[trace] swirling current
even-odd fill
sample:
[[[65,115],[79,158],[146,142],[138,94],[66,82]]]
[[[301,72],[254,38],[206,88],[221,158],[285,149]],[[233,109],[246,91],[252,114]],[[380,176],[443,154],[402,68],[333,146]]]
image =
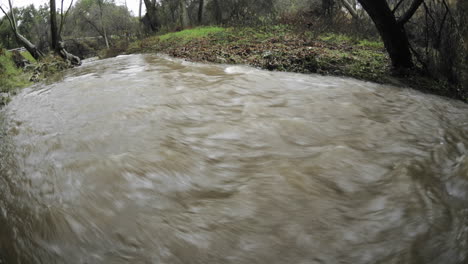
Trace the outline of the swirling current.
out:
[[[244,66],[220,65],[191,63],[158,55],[128,55],[110,59],[88,62],[84,66],[68,71],[59,79],[25,89],[0,111],[0,263],[298,263],[428,263],[433,264],[468,263],[468,105],[405,88],[382,85],[345,78],[263,71]]]

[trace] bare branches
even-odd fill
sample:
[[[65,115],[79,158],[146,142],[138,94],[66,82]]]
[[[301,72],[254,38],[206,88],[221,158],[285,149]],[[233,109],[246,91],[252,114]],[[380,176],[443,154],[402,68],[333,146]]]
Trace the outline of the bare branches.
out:
[[[14,14],[13,7],[11,0],[9,0],[8,3],[9,3],[9,7],[11,15],[10,16],[6,10],[0,5],[0,8],[1,10],[7,18],[9,22],[11,28],[16,34],[17,30],[16,21]]]
[[[61,0],[61,15],[60,13],[61,18],[59,30],[59,33],[57,34],[61,35],[62,33],[64,24],[70,10],[74,2],[74,0],[71,1],[69,6],[64,15],[63,10],[64,0]]]
[[[15,31],[17,27],[17,24],[13,8],[13,5],[11,0],[8,0],[9,5],[11,14],[11,18],[13,22],[14,27]]]
[[[5,10],[0,6],[0,10],[1,10],[8,20],[11,28],[14,32],[15,30],[15,26],[11,18]]]
[[[417,10],[419,7],[424,1],[425,0],[414,0],[411,5],[409,9],[403,14],[404,15],[397,20],[398,24],[403,25],[407,23],[411,18]]]

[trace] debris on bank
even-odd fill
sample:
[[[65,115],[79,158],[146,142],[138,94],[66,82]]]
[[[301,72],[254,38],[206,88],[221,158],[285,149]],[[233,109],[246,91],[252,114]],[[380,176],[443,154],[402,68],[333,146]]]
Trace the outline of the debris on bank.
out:
[[[416,68],[398,76],[391,70],[389,58],[383,44],[380,40],[364,39],[341,34],[330,33],[322,34],[297,30],[286,25],[263,27],[234,27],[230,28],[216,27],[200,27],[146,38],[130,44],[126,49],[120,48],[114,52],[115,54],[144,53],[163,53],[176,57],[198,62],[208,62],[228,64],[243,64],[274,71],[282,71],[304,73],[316,73],[327,75],[346,76],[371,82],[393,84],[399,86],[408,86],[422,91],[464,100],[468,100],[466,96],[457,92],[456,88],[447,83],[432,78]]]
[[[17,50],[9,51],[0,48],[0,106],[4,105],[9,102],[12,95],[16,94],[19,89],[26,87],[32,84],[43,80],[63,70],[74,67],[70,62],[65,61],[61,58],[52,54],[47,56],[39,61],[37,61],[26,51],[21,52]]]

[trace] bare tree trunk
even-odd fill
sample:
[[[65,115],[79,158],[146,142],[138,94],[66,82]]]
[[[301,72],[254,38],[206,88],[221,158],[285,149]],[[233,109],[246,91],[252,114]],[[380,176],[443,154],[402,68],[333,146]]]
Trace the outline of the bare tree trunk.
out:
[[[392,66],[395,68],[410,68],[413,66],[412,55],[410,51],[410,45],[404,27],[404,23],[398,23],[393,13],[385,0],[358,0],[361,4],[373,21],[382,39],[392,62]],[[405,22],[407,16],[405,14]],[[417,1],[421,0],[414,0]]]
[[[43,57],[44,55],[38,48],[27,39],[25,37],[21,35],[17,28],[16,23],[16,19],[13,10],[13,6],[11,0],[8,0],[11,15],[9,15],[0,5],[0,9],[3,13],[9,22],[11,30],[12,30],[15,35],[16,38],[27,51],[37,60]]]
[[[58,54],[65,60],[69,62],[73,65],[81,65],[81,60],[76,56],[67,52],[65,48],[64,44],[61,40],[61,37],[57,27],[56,12],[56,7],[55,0],[50,0],[50,13],[51,33],[52,45],[52,49]],[[63,17],[62,15],[61,27],[62,28],[63,21]],[[63,1],[62,3],[62,9],[63,7]]]
[[[44,55],[44,54],[33,44],[27,39],[18,32],[15,32],[16,37],[26,50],[37,60],[45,56]]]
[[[359,16],[356,9],[355,3],[348,2],[348,0],[342,0],[342,2],[344,6],[351,15],[353,18],[358,19],[359,17]]]
[[[222,14],[220,6],[218,0],[213,0],[214,2],[214,15],[216,23],[221,23],[222,18]]]
[[[204,1],[205,0],[199,0],[198,18],[198,24],[202,24],[203,17]]]
[[[110,46],[107,34],[106,28],[102,25],[102,28],[104,36],[105,44],[107,49],[111,48],[110,47]]]
[[[186,27],[188,24],[188,16],[186,7],[186,3],[185,0],[179,0],[179,19],[180,25],[182,28],[182,29]]]
[[[56,5],[55,0],[50,0],[50,17],[51,37],[51,44],[52,50],[57,51],[58,51],[59,46],[58,42],[61,41],[59,36],[58,33],[56,15]]]
[[[144,0],[144,2],[146,9],[146,13],[144,17],[143,18],[143,23],[147,26],[154,32],[158,30],[160,26],[157,10],[157,4],[155,0]]]
[[[321,1],[322,7],[322,11],[323,11],[325,15],[330,16],[330,17],[333,16],[334,8],[335,3],[334,0],[323,0]]]
[[[139,2],[139,20],[143,19],[142,18],[142,5],[143,1],[141,0]]]
[[[103,15],[103,0],[98,0],[99,9],[100,13],[100,21],[101,27],[103,34],[105,42],[106,48],[109,49],[110,47],[107,34],[106,27],[104,26]]]
[[[71,8],[73,4],[74,0],[71,1],[69,6],[66,12],[65,13],[63,12],[64,8],[64,0],[61,0],[61,13],[60,15],[61,19],[58,34],[60,36],[62,35],[63,27],[65,23],[65,21],[69,11]]]

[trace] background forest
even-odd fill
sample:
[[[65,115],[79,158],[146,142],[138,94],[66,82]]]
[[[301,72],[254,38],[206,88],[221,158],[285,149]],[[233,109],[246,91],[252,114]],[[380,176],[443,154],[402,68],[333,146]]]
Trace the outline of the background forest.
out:
[[[69,3],[50,1],[55,6],[47,5],[36,7],[32,5],[26,7],[9,9],[7,3],[1,3],[6,14],[13,12],[19,33],[36,46],[40,52],[45,53],[55,49],[50,31],[51,17],[51,10],[55,10],[56,14],[58,40],[63,40],[69,52],[83,58],[97,55],[99,50],[116,48],[146,37],[200,26],[213,25],[224,27],[251,28],[260,30],[279,25],[285,25],[294,31],[312,38],[327,34],[334,34],[351,38],[360,41],[369,41],[382,40],[386,51],[389,55],[394,72],[401,75],[407,73],[404,69],[416,67],[419,71],[454,85],[460,89],[464,89],[468,80],[468,57],[467,2],[459,0],[360,0],[221,0],[142,0],[138,3],[140,7],[138,14],[131,13],[126,5],[119,5],[111,0],[80,0]],[[7,49],[23,46],[12,29],[6,15],[0,19],[0,45]]]

